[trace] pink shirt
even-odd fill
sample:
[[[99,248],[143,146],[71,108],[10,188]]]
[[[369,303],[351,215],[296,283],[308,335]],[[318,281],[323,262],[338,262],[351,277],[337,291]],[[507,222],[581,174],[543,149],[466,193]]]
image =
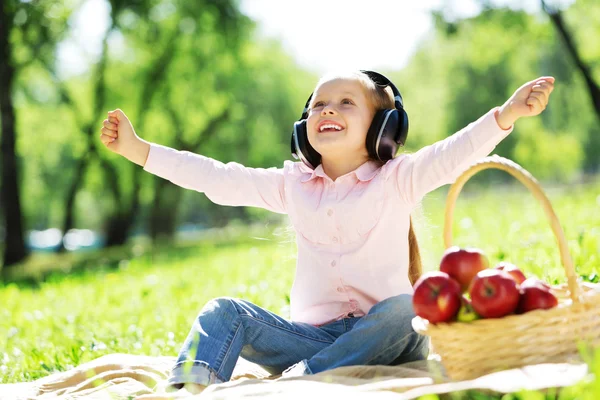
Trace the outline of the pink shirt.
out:
[[[357,316],[365,315],[374,304],[392,296],[414,293],[408,277],[409,256],[408,239],[410,213],[426,194],[443,185],[452,183],[471,163],[490,154],[498,143],[513,130],[502,130],[497,124],[493,109],[478,120],[451,136],[412,154],[400,154],[381,167],[373,162],[367,162],[355,170],[333,181],[324,172],[321,165],[312,170],[300,162],[285,161],[282,168],[250,168],[233,162],[226,164],[207,157],[152,144],[144,169],[182,187],[202,192],[213,202],[220,205],[261,207],[274,212],[287,214],[295,230],[298,253],[295,278],[291,292],[291,320],[316,325],[321,325],[344,317],[351,313]]]

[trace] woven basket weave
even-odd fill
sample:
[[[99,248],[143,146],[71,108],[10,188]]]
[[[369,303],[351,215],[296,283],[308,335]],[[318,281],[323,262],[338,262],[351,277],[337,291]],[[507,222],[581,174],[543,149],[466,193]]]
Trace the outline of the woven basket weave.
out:
[[[455,202],[466,181],[479,171],[494,168],[506,171],[525,185],[542,205],[557,239],[562,264],[566,272],[567,284],[551,287],[560,302],[558,306],[548,310],[537,310],[522,314],[493,319],[481,319],[471,322],[455,322],[432,324],[420,317],[415,317],[411,323],[416,332],[430,336],[432,345],[450,377],[457,380],[472,379],[491,372],[534,364],[579,361],[579,346],[583,343],[600,346],[600,291],[599,286],[578,281],[564,234],[549,201],[532,175],[517,164],[507,159],[495,155],[483,159],[472,166],[460,176],[450,188],[447,199],[445,214],[444,241],[446,248],[452,246],[452,224]]]

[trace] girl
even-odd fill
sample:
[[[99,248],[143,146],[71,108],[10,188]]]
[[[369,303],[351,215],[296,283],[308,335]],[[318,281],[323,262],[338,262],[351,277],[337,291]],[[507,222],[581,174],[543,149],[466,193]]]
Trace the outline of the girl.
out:
[[[201,192],[218,205],[253,206],[288,214],[297,234],[297,269],[291,295],[291,319],[287,320],[246,301],[232,298],[217,298],[207,303],[194,322],[167,383],[181,394],[199,392],[207,385],[229,380],[239,356],[262,366],[272,373],[293,376],[316,373],[341,366],[382,364],[393,365],[427,358],[429,341],[412,331],[412,285],[421,273],[419,252],[410,218],[411,211],[428,192],[451,182],[473,162],[488,155],[512,130],[514,122],[521,117],[539,115],[545,108],[554,85],[554,77],[542,77],[523,85],[500,107],[496,107],[457,133],[413,154],[403,154],[394,158],[397,144],[402,146],[409,127],[399,91],[384,77],[369,70],[324,77],[319,81],[300,121],[295,126],[291,147],[303,162],[286,161],[280,169],[248,168],[236,163],[225,164],[203,156],[175,150],[145,141],[137,136],[130,121],[120,109],[109,112],[101,130],[101,141],[110,150],[123,156],[152,173],[183,187]]]

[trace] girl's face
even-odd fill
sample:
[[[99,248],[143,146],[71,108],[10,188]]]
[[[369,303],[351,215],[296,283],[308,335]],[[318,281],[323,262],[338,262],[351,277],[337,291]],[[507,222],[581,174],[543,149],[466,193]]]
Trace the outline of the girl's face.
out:
[[[316,89],[311,100],[309,115],[307,121],[307,133],[310,144],[321,154],[323,158],[351,157],[368,159],[368,153],[366,147],[366,136],[374,114],[373,107],[368,100],[366,90],[363,85],[358,79],[346,78],[335,78],[321,83]]]

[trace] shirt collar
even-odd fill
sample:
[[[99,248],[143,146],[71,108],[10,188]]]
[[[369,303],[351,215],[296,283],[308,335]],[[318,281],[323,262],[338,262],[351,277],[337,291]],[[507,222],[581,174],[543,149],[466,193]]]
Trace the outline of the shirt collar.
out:
[[[350,174],[354,173],[356,175],[357,179],[364,182],[369,181],[377,174],[380,168],[379,162],[371,161],[367,161],[355,170],[349,173]],[[318,177],[329,179],[325,173],[321,163],[313,170],[307,166],[303,164],[303,169],[306,174],[301,178],[301,182],[307,182]]]

